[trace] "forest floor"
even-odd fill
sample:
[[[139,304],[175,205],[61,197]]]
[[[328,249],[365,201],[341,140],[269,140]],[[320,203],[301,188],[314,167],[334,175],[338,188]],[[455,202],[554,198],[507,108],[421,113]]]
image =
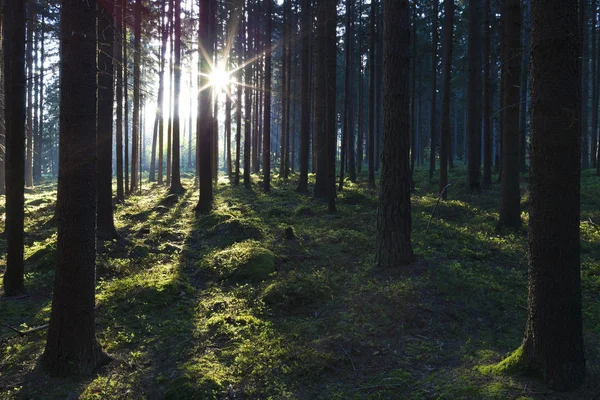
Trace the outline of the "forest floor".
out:
[[[45,329],[20,336],[5,325],[24,330],[48,323],[54,275],[56,228],[49,222],[54,210],[55,185],[47,184],[26,192],[26,297],[0,299],[0,398],[61,399],[332,399],[535,399],[600,398],[600,180],[589,170],[582,178],[582,261],[584,328],[588,377],[581,389],[568,395],[549,391],[536,380],[523,377],[488,375],[476,367],[496,363],[520,345],[526,316],[527,277],[526,230],[528,199],[524,184],[522,201],[524,228],[516,233],[496,231],[499,184],[479,195],[468,194],[464,188],[464,170],[459,168],[450,176],[449,200],[440,204],[427,234],[426,227],[437,198],[437,181],[428,182],[425,170],[416,171],[416,190],[412,197],[413,245],[418,258],[412,266],[382,271],[374,267],[377,194],[364,183],[348,183],[339,195],[337,215],[327,215],[325,203],[295,192],[295,175],[287,183],[276,179],[270,195],[262,194],[255,175],[252,190],[230,186],[225,177],[218,182],[213,213],[195,216],[193,209],[199,196],[190,178],[183,179],[188,192],[179,197],[167,197],[163,187],[145,185],[141,194],[131,196],[116,209],[116,226],[127,241],[98,245],[96,311],[97,337],[103,347],[114,359],[90,378],[50,379],[35,367],[45,345]],[[0,251],[5,252],[5,238],[0,238]]]

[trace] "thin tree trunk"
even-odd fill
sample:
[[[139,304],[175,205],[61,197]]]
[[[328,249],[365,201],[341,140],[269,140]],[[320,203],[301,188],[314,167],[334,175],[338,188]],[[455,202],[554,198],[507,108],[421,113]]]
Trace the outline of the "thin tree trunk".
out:
[[[490,0],[484,0],[483,3],[483,68],[483,111],[482,115],[483,135],[483,170],[482,189],[490,189],[492,182],[492,138],[491,115],[492,98],[491,77],[491,41],[490,18],[491,11],[490,6]]]
[[[301,193],[308,193],[309,153],[310,148],[311,96],[310,52],[311,17],[310,0],[302,0],[301,31],[301,69],[302,73],[301,80],[301,86],[300,139],[299,151],[300,160],[300,174],[298,186],[296,190]]]
[[[375,75],[375,25],[377,0],[372,0],[371,4],[370,17],[369,70],[369,104],[368,108],[369,112],[368,147],[368,183],[371,188],[375,187],[375,165],[374,161],[375,155]]]
[[[481,131],[482,121],[480,108],[482,103],[481,82],[481,19],[480,14],[481,4],[481,0],[470,0],[468,7],[468,13],[469,25],[467,54],[468,58],[467,101],[467,188],[474,192],[479,192],[481,188]]]
[[[444,13],[443,50],[442,60],[443,64],[442,81],[443,81],[442,96],[441,126],[440,133],[440,168],[439,191],[442,195],[443,199],[447,199],[448,190],[444,190],[448,182],[448,159],[451,157],[450,152],[451,130],[450,115],[451,91],[452,67],[453,39],[454,17],[454,0],[444,0]]]
[[[114,52],[114,63],[116,71],[116,160],[117,192],[117,199],[120,203],[124,201],[123,166],[123,63],[123,39],[123,32],[124,28],[123,23],[123,11],[125,0],[118,0],[117,5],[115,8],[116,13],[115,18],[115,30],[114,37],[115,41]]]

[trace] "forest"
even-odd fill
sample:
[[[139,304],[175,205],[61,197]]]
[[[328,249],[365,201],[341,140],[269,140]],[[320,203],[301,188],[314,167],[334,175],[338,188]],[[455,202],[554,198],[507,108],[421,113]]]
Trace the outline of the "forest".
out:
[[[598,0],[0,0],[0,221],[0,399],[600,399],[600,25]]]

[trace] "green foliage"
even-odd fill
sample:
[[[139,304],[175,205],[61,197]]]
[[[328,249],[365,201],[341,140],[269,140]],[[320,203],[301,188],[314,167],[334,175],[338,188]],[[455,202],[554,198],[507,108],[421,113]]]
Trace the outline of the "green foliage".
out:
[[[244,241],[246,242],[237,243],[224,250],[222,250],[208,256],[204,262],[214,271],[216,275],[227,278],[231,282],[242,282],[246,281],[259,282],[266,280],[276,271],[275,266],[275,256],[273,252],[262,247],[255,241]]]

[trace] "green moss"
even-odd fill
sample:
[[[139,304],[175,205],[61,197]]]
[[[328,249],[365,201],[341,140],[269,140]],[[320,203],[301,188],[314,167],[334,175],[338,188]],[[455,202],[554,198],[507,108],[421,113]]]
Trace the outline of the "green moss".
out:
[[[275,258],[275,254],[271,251],[262,247],[257,241],[247,241],[246,242],[238,243],[224,250],[217,252],[205,260],[205,264],[209,264],[211,269],[219,276],[228,280],[233,283],[249,281],[252,282],[260,282],[267,279],[276,271]]]
[[[523,347],[521,346],[518,348],[507,357],[497,364],[492,365],[488,366],[479,366],[475,369],[484,374],[499,375],[511,375],[518,374],[524,372],[525,368],[525,362],[523,352]]]
[[[189,375],[189,374],[185,374],[172,380],[167,384],[164,397],[167,400],[177,400],[198,399],[209,400],[221,398],[224,391],[223,386],[217,382],[209,378],[201,376],[195,377]]]
[[[331,297],[332,289],[328,279],[324,270],[320,270],[309,273],[292,270],[284,279],[280,279],[267,286],[263,293],[263,300],[268,304],[286,310],[290,310],[302,306],[312,304],[321,304]]]

